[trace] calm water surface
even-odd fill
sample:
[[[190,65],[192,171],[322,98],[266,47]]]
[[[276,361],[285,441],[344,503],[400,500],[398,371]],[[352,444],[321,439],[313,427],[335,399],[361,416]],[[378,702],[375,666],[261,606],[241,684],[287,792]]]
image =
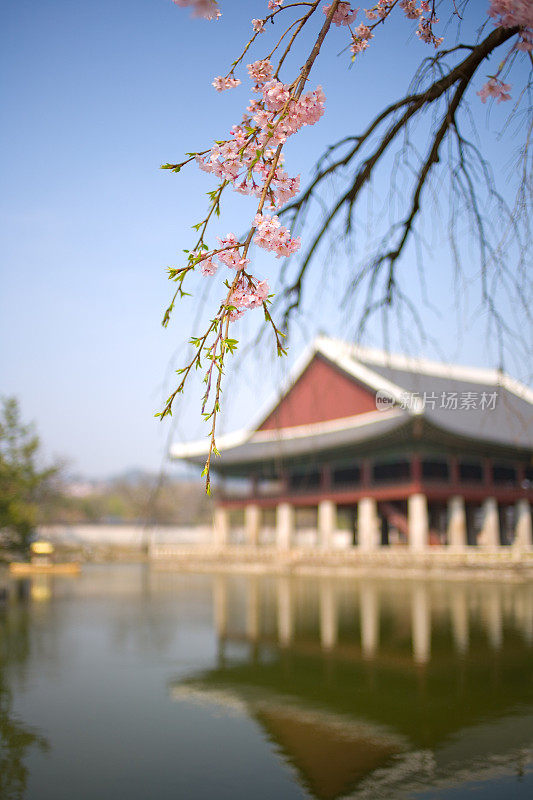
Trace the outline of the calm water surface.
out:
[[[388,582],[366,580],[182,575],[130,566],[86,566],[80,578],[33,579],[27,597],[0,610],[0,798],[34,800],[183,799],[386,798],[511,800],[533,797],[533,587],[524,585]]]

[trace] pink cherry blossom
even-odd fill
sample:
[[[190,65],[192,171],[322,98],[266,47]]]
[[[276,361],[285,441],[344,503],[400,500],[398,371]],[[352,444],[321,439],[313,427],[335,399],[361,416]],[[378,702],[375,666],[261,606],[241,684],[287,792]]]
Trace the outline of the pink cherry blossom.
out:
[[[267,281],[258,281],[255,283],[251,280],[245,277],[241,277],[233,291],[229,299],[229,305],[236,307],[237,309],[252,308],[260,306],[267,299],[269,292],[269,287]]]
[[[269,0],[268,5],[268,9],[273,10],[282,6],[283,0]]]
[[[332,21],[336,26],[348,25],[352,23],[355,19],[359,9],[352,9],[349,2],[340,2],[337,7],[333,15]],[[328,14],[331,8],[331,4],[327,4],[323,9],[324,14]]]
[[[517,26],[522,27],[519,33],[520,39],[516,45],[516,49],[521,51],[528,52],[533,49],[533,3],[529,0],[491,0],[488,14],[494,20],[494,24],[506,28]]]
[[[280,221],[278,216],[273,216],[257,214],[254,219],[253,223],[257,230],[256,234],[253,239],[254,243],[266,250],[276,252],[278,258],[284,256],[290,255],[298,250],[300,246],[300,238],[291,239],[289,230],[281,225]]]
[[[358,38],[367,40],[368,39],[372,39],[374,35],[369,27],[361,23],[355,30],[355,34]]]
[[[533,28],[533,3],[529,0],[491,0],[488,14],[494,21],[496,25],[506,28],[517,26],[528,28]]]
[[[432,25],[438,22],[440,20],[432,15],[428,18],[421,18],[417,29],[416,34],[420,40],[428,44],[433,44],[435,48],[438,48],[443,41],[443,37],[436,37],[433,32]]]
[[[373,34],[370,28],[362,23],[355,29],[350,49],[353,56],[365,50],[369,47],[369,40],[373,38]]]
[[[250,297],[249,303],[249,307],[252,308],[261,305],[267,299],[269,292],[269,286],[267,281],[258,281],[255,287],[255,291],[252,297]]]
[[[288,86],[277,80],[271,80],[264,85],[262,91],[263,99],[267,109],[271,111],[280,111],[290,97],[290,91]]]
[[[395,4],[395,0],[378,0],[378,2],[373,8],[369,10],[365,10],[365,14],[368,20],[380,20],[385,18]]]
[[[225,265],[238,271],[243,269],[249,262],[249,259],[241,258],[239,251],[240,244],[234,233],[229,233],[222,239],[218,239],[220,245],[221,251],[216,254],[220,262]]]
[[[533,29],[522,29],[520,33],[520,39],[516,45],[517,50],[525,52],[529,52],[533,50]]]
[[[259,32],[262,33],[266,32],[264,30],[265,20],[256,19],[252,19],[252,27],[255,32]]]
[[[325,109],[325,95],[321,86],[319,86],[313,91],[305,94],[299,99],[296,110],[296,114],[300,126],[309,125],[313,125],[323,116]]]
[[[234,233],[228,233],[223,239],[218,238],[218,239],[222,252],[218,253],[218,257],[221,262],[226,264],[229,259],[232,262],[239,259],[238,247],[240,243]],[[233,266],[233,263],[230,263],[229,266]]]
[[[482,102],[485,103],[489,96],[496,99],[498,103],[512,99],[510,93],[511,86],[492,76],[477,94],[480,96]]]
[[[368,40],[362,39],[354,38],[350,46],[350,50],[353,56],[357,55],[358,53],[362,52],[367,49],[368,49],[369,45]]]
[[[251,64],[247,65],[247,68],[251,79],[257,84],[261,84],[269,80],[273,73],[273,66],[267,58],[263,60],[259,60]]]
[[[217,92],[221,92],[231,88],[233,88],[241,84],[241,80],[232,76],[228,77],[217,76],[212,83]]]
[[[210,258],[201,261],[200,264],[202,275],[207,276],[213,276],[216,272],[219,266]]]
[[[192,7],[194,17],[201,17],[208,20],[217,20],[222,16],[216,0],[172,0],[175,4],[181,7]]]
[[[300,186],[300,175],[291,178],[282,168],[277,168],[272,183],[274,191],[274,203],[276,206],[284,204],[298,193]]]
[[[400,0],[399,4],[408,19],[418,19],[422,13],[422,9],[419,7],[417,7],[417,0]]]
[[[228,249],[218,254],[218,258],[221,263],[225,265],[238,271],[244,267],[244,260],[240,258],[239,253],[237,249]]]
[[[195,155],[195,161],[199,168],[205,172],[210,173],[213,171],[210,162],[206,159],[199,155]]]

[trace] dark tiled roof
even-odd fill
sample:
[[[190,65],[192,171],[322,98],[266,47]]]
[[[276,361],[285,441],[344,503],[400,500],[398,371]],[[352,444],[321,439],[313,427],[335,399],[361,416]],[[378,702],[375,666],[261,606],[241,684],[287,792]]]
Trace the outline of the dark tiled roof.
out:
[[[409,423],[410,418],[407,412],[389,413],[367,424],[333,430],[327,430],[293,438],[280,438],[273,435],[267,439],[260,435],[252,435],[248,441],[230,448],[222,448],[221,466],[228,467],[239,464],[281,459],[293,459],[310,453],[336,450],[386,435]],[[203,465],[206,456],[187,459]]]
[[[533,447],[533,405],[502,386],[422,373],[373,364],[360,359],[373,371],[410,393],[418,393],[421,398],[435,395],[437,399],[433,408],[431,403],[425,403],[424,416],[433,424],[460,435],[500,444],[511,444],[522,448]],[[443,407],[442,400],[446,403],[452,393],[457,394],[457,409]],[[474,396],[476,408],[461,408],[462,398]],[[491,408],[491,397],[496,394],[495,407]],[[482,407],[481,398],[484,393],[487,407]]]

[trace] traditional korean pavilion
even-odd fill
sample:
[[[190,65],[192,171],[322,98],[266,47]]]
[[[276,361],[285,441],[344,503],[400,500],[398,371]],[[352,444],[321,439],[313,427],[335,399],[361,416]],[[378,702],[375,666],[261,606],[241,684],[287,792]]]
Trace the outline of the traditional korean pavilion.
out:
[[[216,542],[222,547],[233,539],[232,526],[244,542],[255,547],[270,544],[286,550],[303,541],[324,549],[355,547],[368,551],[381,547],[406,545],[418,551],[437,545],[459,548],[478,545],[491,548],[508,545],[527,549],[532,547],[533,451],[533,391],[502,372],[427,361],[356,346],[320,336],[296,364],[286,385],[253,427],[218,438],[221,457],[211,465],[228,488],[220,492],[215,517]],[[208,444],[204,441],[173,445],[170,456],[203,467]],[[230,491],[230,484],[241,486],[238,492]]]

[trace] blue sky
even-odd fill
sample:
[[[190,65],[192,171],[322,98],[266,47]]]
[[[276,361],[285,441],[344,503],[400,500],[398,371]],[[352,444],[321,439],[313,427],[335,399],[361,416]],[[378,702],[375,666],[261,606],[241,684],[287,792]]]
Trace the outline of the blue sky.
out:
[[[161,315],[172,290],[164,266],[180,263],[179,253],[192,243],[190,226],[201,218],[212,181],[193,167],[177,176],[157,169],[162,162],[178,160],[186,150],[203,149],[239,120],[248,95],[246,85],[218,96],[209,84],[215,75],[223,74],[249,33],[250,18],[263,16],[266,1],[223,0],[224,17],[217,24],[194,19],[167,0],[7,0],[1,7],[2,53],[1,201],[0,392],[19,396],[25,418],[35,420],[48,455],[66,458],[72,470],[90,475],[107,475],[131,466],[158,468],[165,451],[170,426],[152,417],[172,387],[172,372],[185,357],[184,343],[206,318],[210,308],[188,298],[179,308],[169,329],[160,328]],[[333,31],[330,45],[316,65],[310,84],[322,83],[327,95],[327,113],[317,126],[302,131],[287,150],[287,172],[302,173],[302,181],[326,145],[345,133],[360,129],[373,112],[404,90],[425,48],[413,37],[411,25],[401,16],[387,27],[354,69],[348,70],[348,54],[338,55],[345,42],[341,29]],[[350,313],[339,313],[337,288],[348,267],[339,254],[325,279],[311,276],[306,309],[295,325],[290,358],[280,364],[268,346],[228,376],[223,425],[227,430],[252,419],[303,345],[319,330],[342,337],[351,335]],[[422,313],[445,356],[467,363],[491,365],[492,352],[470,316],[464,316],[461,338],[450,334],[453,297],[438,318],[422,307]],[[507,178],[510,133],[499,142],[493,134],[503,122],[503,112],[495,107],[481,136],[499,178]],[[194,439],[204,433],[195,389],[177,408],[172,436]],[[251,200],[235,195],[228,200],[219,232],[243,230],[252,212]],[[451,286],[449,257],[437,241],[427,276],[444,298]],[[260,256],[257,269],[275,287],[278,261]],[[238,325],[238,337],[244,343],[253,339],[259,314]],[[410,253],[402,266],[416,296],[419,279]],[[483,4],[476,1],[465,26],[477,24]],[[368,332],[367,343],[380,344],[378,321]],[[485,106],[473,110],[483,129],[488,120]],[[267,46],[261,43],[252,58],[262,57]],[[377,196],[387,188],[385,178],[376,187]],[[295,53],[294,64],[302,63],[302,51]],[[216,302],[216,288],[211,287],[211,304]]]

